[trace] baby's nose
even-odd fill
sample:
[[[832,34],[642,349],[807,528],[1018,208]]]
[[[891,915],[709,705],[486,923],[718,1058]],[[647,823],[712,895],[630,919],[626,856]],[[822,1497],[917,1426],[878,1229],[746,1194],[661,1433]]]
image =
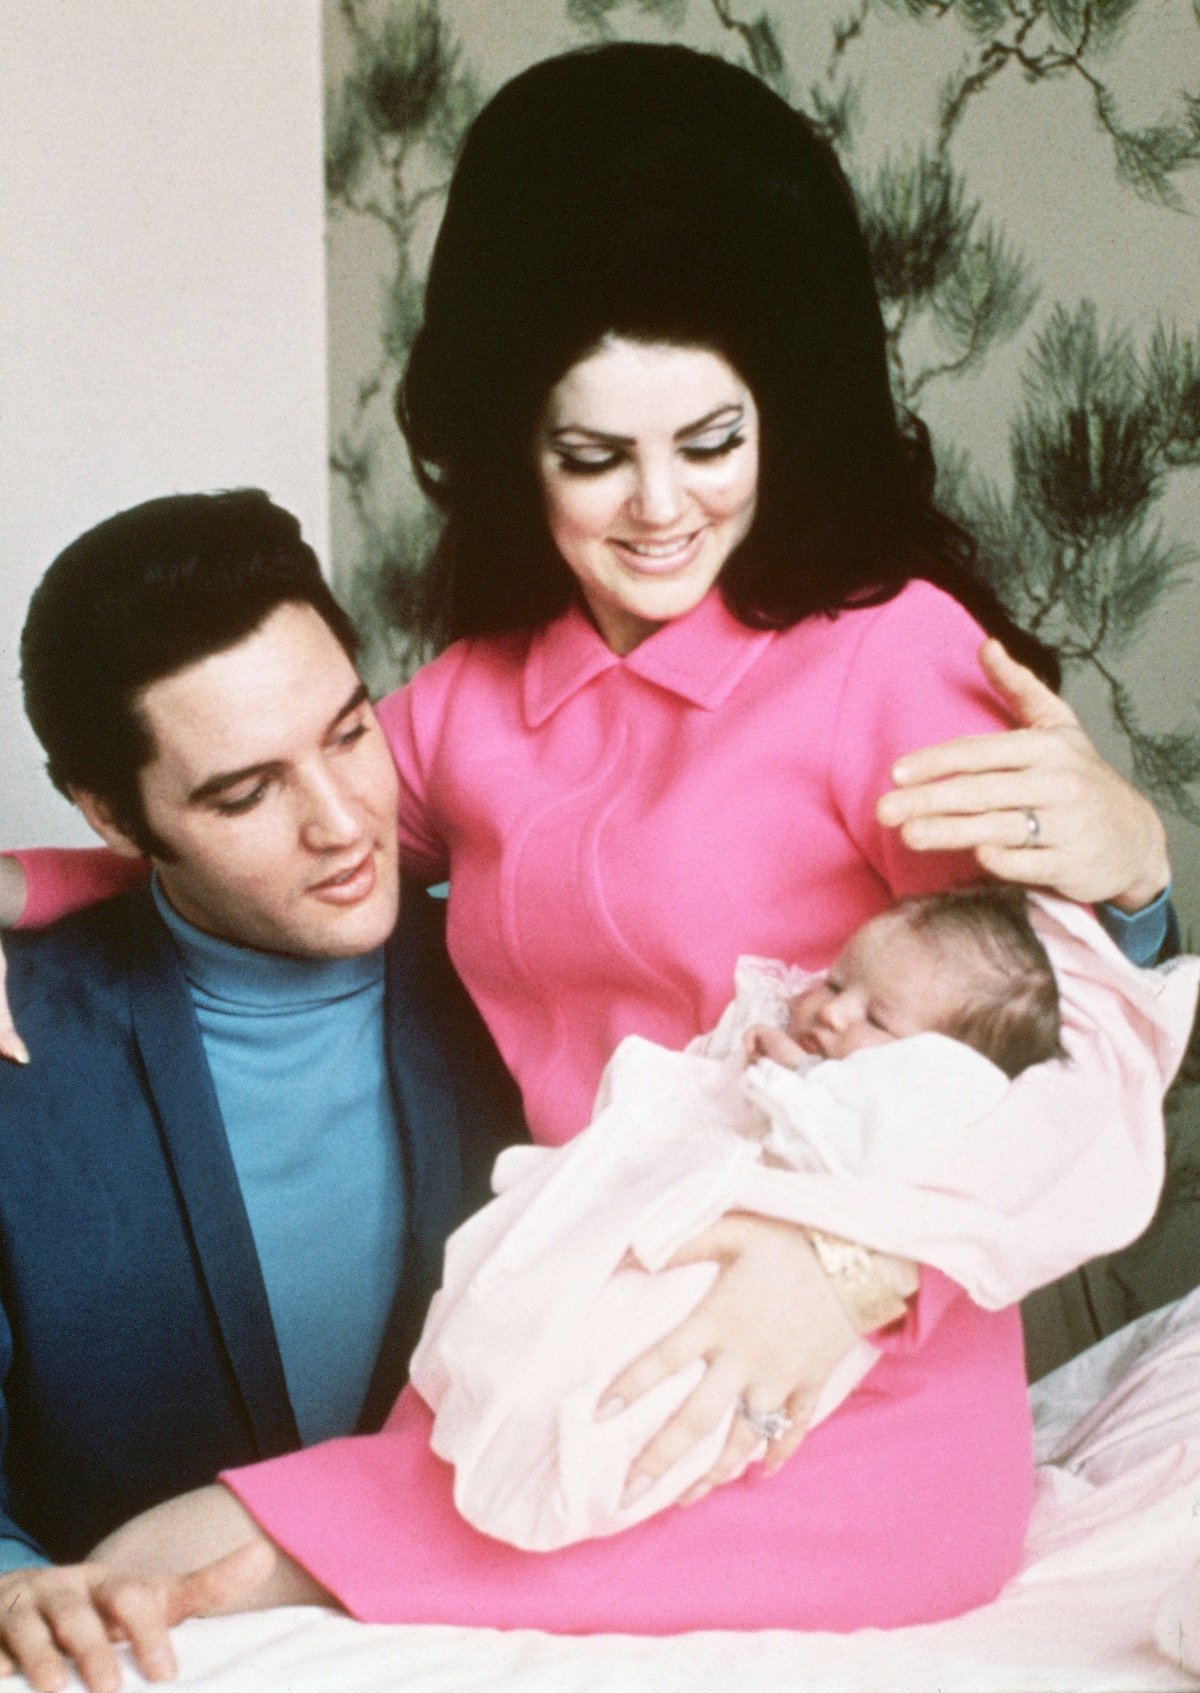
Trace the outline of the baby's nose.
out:
[[[831,995],[823,1008],[823,1018],[829,1027],[836,1030],[843,1030],[853,1021],[855,1014],[853,996],[846,992],[836,992]]]

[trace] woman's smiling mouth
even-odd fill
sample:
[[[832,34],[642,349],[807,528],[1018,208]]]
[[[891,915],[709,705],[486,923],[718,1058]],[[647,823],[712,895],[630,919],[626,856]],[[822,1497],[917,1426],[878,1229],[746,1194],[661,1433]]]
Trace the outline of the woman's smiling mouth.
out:
[[[685,535],[662,540],[638,540],[614,538],[611,544],[631,569],[642,575],[670,574],[689,565],[698,551],[706,532],[703,527]]]

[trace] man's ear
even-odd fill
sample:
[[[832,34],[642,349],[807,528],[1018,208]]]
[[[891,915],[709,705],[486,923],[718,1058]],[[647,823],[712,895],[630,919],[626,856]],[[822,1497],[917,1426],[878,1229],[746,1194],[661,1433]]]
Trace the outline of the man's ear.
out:
[[[135,858],[144,858],[144,851],[118,823],[108,802],[101,796],[81,788],[68,786],[69,797],[80,810],[90,826],[112,850],[123,856]]]

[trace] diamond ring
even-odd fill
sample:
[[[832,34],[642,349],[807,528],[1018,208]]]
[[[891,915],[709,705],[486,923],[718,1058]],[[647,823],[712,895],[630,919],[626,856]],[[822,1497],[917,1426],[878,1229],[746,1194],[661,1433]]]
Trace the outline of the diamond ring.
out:
[[[770,1442],[780,1439],[790,1431],[793,1426],[793,1420],[784,1409],[761,1412],[753,1410],[743,1397],[739,1402],[738,1409],[740,1414],[761,1437]]]

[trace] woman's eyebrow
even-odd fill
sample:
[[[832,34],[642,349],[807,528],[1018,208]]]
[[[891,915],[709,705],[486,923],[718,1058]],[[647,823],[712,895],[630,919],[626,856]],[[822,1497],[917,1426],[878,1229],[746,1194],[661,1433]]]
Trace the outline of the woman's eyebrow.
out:
[[[674,439],[679,440],[726,422],[734,426],[743,420],[745,413],[743,404],[730,403],[718,407],[699,420],[686,426],[675,433]]]
[[[742,422],[745,414],[745,407],[738,403],[730,403],[718,407],[701,418],[684,426],[675,432],[672,438],[677,441],[682,440],[727,421],[732,425]],[[612,434],[575,423],[568,423],[550,431],[549,439],[553,442],[558,441],[567,436],[585,436],[591,442],[608,446],[628,448],[636,445],[636,438]]]

